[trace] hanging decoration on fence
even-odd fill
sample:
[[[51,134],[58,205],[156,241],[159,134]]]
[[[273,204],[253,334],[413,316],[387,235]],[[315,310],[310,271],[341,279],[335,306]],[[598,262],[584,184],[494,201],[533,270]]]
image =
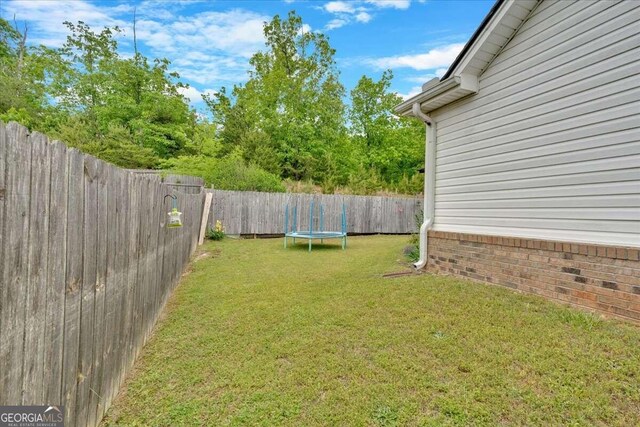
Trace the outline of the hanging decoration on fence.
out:
[[[169,228],[173,228],[182,227],[182,222],[181,218],[182,212],[179,212],[177,208],[177,196],[167,194],[164,198],[165,201],[168,196],[172,199],[172,208],[170,212],[168,212],[169,220],[167,226]]]

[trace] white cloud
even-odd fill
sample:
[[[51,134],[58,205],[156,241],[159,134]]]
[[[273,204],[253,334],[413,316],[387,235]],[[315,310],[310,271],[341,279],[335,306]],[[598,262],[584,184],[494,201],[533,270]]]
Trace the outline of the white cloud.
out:
[[[204,12],[188,16],[179,17],[169,22],[155,21],[151,16],[137,22],[137,38],[161,54],[174,54],[180,52],[199,53],[220,51],[237,56],[248,58],[264,45],[263,31],[263,22],[268,21],[270,17],[243,10],[238,9],[225,12]]]
[[[246,71],[249,67],[248,58],[226,56],[220,53],[212,53],[212,54],[194,51],[182,57],[175,59],[172,64],[172,69],[180,74],[180,76],[202,85],[220,84],[221,82],[228,83],[239,83],[244,81],[248,78]]]
[[[210,88],[209,89],[205,89],[202,91],[202,95],[207,95],[212,96],[218,93],[218,91],[214,89]]]
[[[379,8],[386,8],[405,9],[409,8],[410,4],[410,0],[365,0],[367,3],[372,4]]]
[[[422,87],[420,86],[415,86],[410,88],[410,90],[406,93],[398,93],[398,95],[402,97],[404,101],[422,92]]]
[[[176,13],[175,4],[166,2],[159,2],[151,0],[146,0],[141,3],[136,7],[136,11],[138,16],[149,16],[155,19],[164,20],[169,20],[173,18]],[[174,6],[173,9],[170,7]]]
[[[189,100],[192,104],[197,103],[202,101],[201,94],[201,92],[192,86],[188,86],[190,87],[183,88],[179,88],[178,91],[179,93]]]
[[[448,68],[439,68],[435,70],[435,73],[436,77],[440,78],[447,72]]]
[[[186,98],[187,98],[192,105],[199,104],[204,102],[202,98],[203,95],[207,95],[212,96],[218,92],[214,89],[205,89],[201,91],[196,88],[191,86],[184,88],[179,88],[178,92]]]
[[[312,30],[311,26],[305,23],[305,24],[302,25],[302,27],[298,33],[299,35],[312,32]]]
[[[333,19],[326,24],[325,29],[327,30],[331,30],[339,28],[347,24],[349,22],[348,21],[344,19],[336,18],[337,19]]]
[[[29,28],[29,42],[38,44],[42,43],[52,47],[60,47],[65,42],[68,31],[62,22],[69,21],[75,24],[81,20],[97,30],[107,26],[111,27],[115,26],[126,27],[130,24],[126,20],[118,19],[116,16],[131,12],[133,8],[127,5],[118,5],[101,7],[84,1],[63,0],[54,2],[47,1],[11,0],[1,2],[2,9],[4,16],[15,16],[17,21],[27,21]]]
[[[463,48],[464,44],[458,43],[432,49],[426,53],[410,55],[402,55],[378,58],[366,58],[364,62],[378,69],[397,68],[411,68],[417,70],[442,69],[449,66]]]
[[[424,83],[436,77],[435,73],[428,73],[430,74],[414,76],[405,78],[404,80],[415,83]]]
[[[363,23],[365,23],[369,22],[372,18],[372,17],[369,13],[365,12],[359,12],[359,13],[355,15],[356,21]]]
[[[144,0],[136,6],[136,33],[139,47],[150,57],[165,57],[172,61],[171,71],[176,71],[184,78],[200,88],[235,84],[247,81],[248,59],[257,51],[264,48],[263,22],[271,20],[269,16],[239,8],[218,12],[209,11],[186,15],[183,9],[195,0],[167,1]],[[52,47],[59,47],[65,42],[68,31],[62,22],[66,20],[75,22],[81,19],[97,31],[105,26],[119,26],[125,30],[124,35],[118,38],[123,55],[128,55],[132,45],[133,6],[126,3],[114,2],[93,3],[87,0],[38,1],[28,0],[0,0],[3,16],[15,16],[18,21],[27,20],[29,28],[29,42],[45,44]],[[192,86],[185,94],[193,102],[200,102],[200,96]],[[304,31],[311,31],[310,26],[304,25]]]
[[[353,4],[342,1],[332,1],[325,4],[324,7],[325,10],[330,13],[354,13],[355,11]]]
[[[434,78],[440,78],[445,74],[448,69],[449,68],[437,68],[433,73],[429,73],[429,74],[410,77],[405,78],[406,82],[407,81],[418,83],[424,83]]]
[[[335,0],[324,4],[324,6],[318,8],[334,15],[334,18],[324,27],[327,31],[341,27],[354,22],[363,23],[368,23],[373,19],[373,15],[370,13],[371,8],[361,1],[343,1]]]

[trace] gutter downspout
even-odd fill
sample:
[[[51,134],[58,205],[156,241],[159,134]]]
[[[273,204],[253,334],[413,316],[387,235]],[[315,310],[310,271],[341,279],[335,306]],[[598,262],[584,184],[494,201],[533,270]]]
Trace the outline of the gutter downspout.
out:
[[[417,269],[421,269],[425,267],[427,263],[428,230],[432,227],[434,221],[435,211],[436,147],[436,123],[432,118],[421,111],[420,103],[416,102],[412,105],[413,115],[424,122],[426,126],[425,161],[425,167],[423,213],[423,222],[420,228],[419,235],[420,239],[419,248],[420,259],[412,265]]]

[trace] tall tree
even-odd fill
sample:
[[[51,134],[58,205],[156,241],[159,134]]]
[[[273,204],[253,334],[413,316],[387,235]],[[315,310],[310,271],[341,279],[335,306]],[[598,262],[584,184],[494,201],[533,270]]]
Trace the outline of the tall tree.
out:
[[[55,64],[59,64],[60,59],[56,52],[43,46],[27,46],[28,27],[25,25],[21,31],[16,24],[12,25],[0,17],[0,95],[0,118],[7,120],[17,120],[30,127],[44,120],[48,105],[47,92],[48,87],[47,80],[49,75]]]
[[[179,76],[169,71],[170,62],[165,59],[156,59],[151,62],[137,51],[133,58],[124,59],[118,54],[115,36],[122,31],[118,28],[105,28],[97,33],[82,21],[75,24],[66,21],[70,33],[60,53],[66,62],[65,72],[59,73],[52,83],[55,90],[59,108],[67,112],[70,118],[59,126],[60,136],[92,153],[124,166],[133,167],[154,167],[160,160],[197,150],[192,141],[196,118],[179,90],[187,86],[179,82]],[[78,128],[87,128],[82,132],[77,132]]]
[[[349,119],[351,124],[352,138],[360,153],[359,157],[365,162],[365,167],[374,168],[381,174],[383,180],[389,183],[396,183],[404,178],[408,179],[417,173],[418,168],[422,166],[424,149],[424,129],[418,122],[398,117],[393,114],[393,107],[403,100],[399,95],[390,91],[391,83],[393,76],[391,70],[386,70],[378,81],[366,76],[362,76],[355,87],[351,92],[351,107],[349,111]]]
[[[331,152],[347,142],[345,127],[345,108],[342,98],[345,92],[339,80],[334,57],[335,51],[330,45],[327,37],[320,33],[306,31],[300,16],[291,11],[285,20],[277,15],[263,27],[267,50],[255,54],[250,60],[249,81],[243,86],[235,86],[231,97],[224,91],[205,99],[216,121],[222,126],[221,136],[226,146],[238,146],[243,152],[246,160],[256,163],[268,170],[278,171],[283,178],[324,180],[327,176],[325,167]]]

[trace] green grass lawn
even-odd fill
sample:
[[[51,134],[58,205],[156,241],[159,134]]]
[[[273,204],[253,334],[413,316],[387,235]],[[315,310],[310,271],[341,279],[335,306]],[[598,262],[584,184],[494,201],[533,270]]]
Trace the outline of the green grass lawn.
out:
[[[308,254],[306,244],[284,250],[281,239],[257,240],[227,240],[205,244],[169,303],[164,316],[105,420],[104,425],[246,425],[335,426],[416,425],[599,425],[640,426],[640,328],[596,317],[497,287],[428,274],[383,278],[383,274],[409,270],[401,252],[408,237],[377,236],[349,238],[347,251],[341,251],[337,240]]]

